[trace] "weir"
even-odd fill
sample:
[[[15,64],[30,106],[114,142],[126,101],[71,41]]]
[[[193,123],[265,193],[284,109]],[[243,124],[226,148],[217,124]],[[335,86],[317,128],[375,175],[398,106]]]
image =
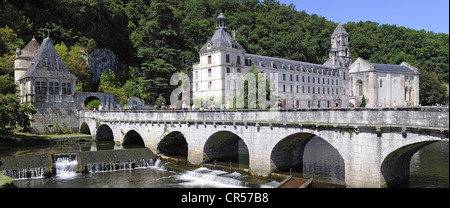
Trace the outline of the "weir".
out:
[[[155,158],[156,157],[148,148],[141,148],[137,149],[109,150],[83,152],[64,153],[52,154],[48,154],[14,157],[4,157],[0,158],[0,173],[8,176],[15,180],[19,179],[38,178],[54,176],[61,177],[70,177],[75,176],[79,173],[85,173],[102,172],[152,167],[160,168],[161,166],[160,160]]]
[[[14,179],[39,178],[51,175],[53,170],[53,167],[51,155],[34,155],[30,156],[10,157],[4,157],[0,158],[0,173],[8,176]]]

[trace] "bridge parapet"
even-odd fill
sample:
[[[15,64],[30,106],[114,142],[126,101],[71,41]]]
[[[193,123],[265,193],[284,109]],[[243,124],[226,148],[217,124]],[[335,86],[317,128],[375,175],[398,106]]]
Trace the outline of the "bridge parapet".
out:
[[[201,124],[206,123],[212,123],[223,124],[233,122],[243,123],[244,124],[249,123],[283,125],[289,125],[294,124],[298,125],[311,124],[327,126],[328,125],[334,125],[354,127],[378,127],[387,128],[392,127],[407,128],[428,129],[444,131],[448,132],[449,124],[449,108],[423,107],[409,107],[407,108],[370,108],[312,109],[278,110],[237,110],[215,111],[177,111],[128,110],[93,112],[87,111],[81,114],[81,117],[94,119],[103,121],[126,122],[162,122],[175,123],[185,122]]]

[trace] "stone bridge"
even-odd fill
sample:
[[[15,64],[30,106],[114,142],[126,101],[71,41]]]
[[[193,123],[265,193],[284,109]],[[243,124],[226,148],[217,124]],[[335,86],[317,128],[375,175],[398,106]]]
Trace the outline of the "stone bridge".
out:
[[[256,175],[267,176],[272,172],[303,166],[303,152],[306,144],[315,136],[320,137],[335,148],[345,162],[345,182],[351,187],[385,187],[409,181],[409,165],[412,155],[423,147],[437,141],[449,141],[449,108],[413,107],[411,108],[358,108],[326,109],[270,110],[187,111],[118,111],[80,112],[80,132],[96,135],[98,140],[107,138],[125,144],[138,138],[144,145],[155,153],[171,155],[183,154],[187,156],[189,162],[194,164],[234,157],[243,149],[248,151],[249,157],[248,161],[251,173]]]

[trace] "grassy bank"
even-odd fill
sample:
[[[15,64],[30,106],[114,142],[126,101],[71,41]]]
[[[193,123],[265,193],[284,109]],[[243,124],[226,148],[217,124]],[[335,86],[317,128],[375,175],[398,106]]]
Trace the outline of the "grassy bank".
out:
[[[0,173],[0,188],[4,188],[13,187],[13,183],[12,178],[7,176]]]
[[[68,140],[89,140],[84,138],[90,135],[82,134],[64,134],[42,135],[38,135],[27,132],[22,131],[21,129],[6,128],[4,129],[0,129],[0,147],[21,147],[30,146],[45,145],[49,145]]]

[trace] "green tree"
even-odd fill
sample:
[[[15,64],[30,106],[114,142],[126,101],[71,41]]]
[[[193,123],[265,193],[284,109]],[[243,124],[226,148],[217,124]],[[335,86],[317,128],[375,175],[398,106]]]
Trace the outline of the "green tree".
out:
[[[181,64],[179,58],[180,52],[178,30],[179,30],[179,18],[176,14],[175,9],[168,2],[157,0],[151,3],[147,11],[148,15],[145,20],[140,21],[138,32],[143,41],[134,44],[139,45],[137,56],[143,60],[141,67],[145,79],[141,82],[144,92],[149,94],[153,99],[160,95],[165,97],[169,96],[173,88],[169,83],[170,77],[176,72],[181,70]]]
[[[76,89],[77,92],[87,92],[92,91],[92,81],[93,73],[91,69],[89,68],[85,59],[82,52],[87,50],[80,46],[74,46],[69,50],[67,46],[62,41],[60,44],[56,44],[55,47],[62,59],[71,73],[75,75],[78,79]]]
[[[366,100],[364,96],[365,95],[363,95],[360,107],[365,107],[366,105]]]
[[[14,81],[5,75],[0,77],[0,84],[2,87],[0,89],[0,128],[4,128],[8,125],[14,127],[18,125],[24,128],[28,128],[31,124],[30,116],[38,111],[30,104],[26,103],[21,104],[19,99],[17,95],[15,94],[16,90],[16,86],[14,83]],[[7,87],[2,86],[4,85]]]
[[[442,103],[441,102],[446,94],[446,87],[442,85],[438,78],[438,75],[434,72],[428,72],[424,70],[420,70],[419,91],[419,101],[421,105],[430,105],[438,103]]]

